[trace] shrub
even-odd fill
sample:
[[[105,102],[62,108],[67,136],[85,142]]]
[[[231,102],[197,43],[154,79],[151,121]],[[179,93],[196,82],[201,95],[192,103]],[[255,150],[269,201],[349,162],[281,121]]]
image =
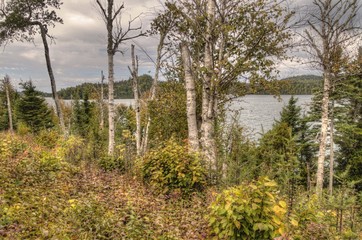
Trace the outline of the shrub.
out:
[[[118,157],[106,156],[104,156],[99,159],[98,164],[104,171],[111,171],[115,170],[123,172],[125,169],[125,164],[122,158]]]
[[[200,158],[196,154],[190,153],[186,147],[179,145],[174,139],[170,139],[164,146],[149,152],[144,158],[142,164],[143,180],[148,183],[159,193],[168,194],[175,190],[180,191],[183,195],[187,195],[192,192],[202,189],[206,183],[206,172],[202,165]]]
[[[213,234],[216,239],[271,239],[283,233],[283,219],[286,212],[286,203],[282,201],[277,202],[275,198],[276,183],[266,178],[263,178],[250,184],[243,184],[229,189],[220,194],[210,206],[211,212],[209,215],[209,225]]]

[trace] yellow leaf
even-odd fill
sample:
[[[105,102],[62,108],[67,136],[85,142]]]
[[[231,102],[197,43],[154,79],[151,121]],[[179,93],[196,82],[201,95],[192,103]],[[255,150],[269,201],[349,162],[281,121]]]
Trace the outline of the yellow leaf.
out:
[[[292,225],[296,227],[298,227],[298,221],[297,221],[294,219],[292,219],[291,222]]]
[[[284,201],[279,201],[279,205],[283,207],[284,208],[288,207],[287,206],[286,202]]]

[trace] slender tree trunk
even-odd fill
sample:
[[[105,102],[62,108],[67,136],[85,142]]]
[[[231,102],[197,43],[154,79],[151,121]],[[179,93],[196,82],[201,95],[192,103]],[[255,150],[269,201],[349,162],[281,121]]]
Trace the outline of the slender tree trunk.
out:
[[[331,76],[330,71],[326,70],[324,72],[324,86],[323,91],[322,108],[321,129],[320,133],[321,133],[320,137],[319,152],[317,165],[316,186],[316,192],[319,197],[322,195],[324,175],[324,168],[325,160],[326,146],[328,131],[328,123],[329,115],[328,117],[329,109],[329,95]]]
[[[113,30],[113,23],[114,19],[113,12],[114,0],[107,0],[107,14],[105,14],[106,19],[107,35],[107,43],[108,65],[108,112],[109,132],[109,136],[108,155],[112,157],[114,156],[115,138],[115,116],[114,93],[114,56],[116,52],[116,49],[114,49]]]
[[[47,68],[51,84],[52,93],[55,104],[56,112],[59,119],[61,129],[63,133],[66,133],[65,124],[60,102],[56,88],[56,84],[51,64],[50,56],[49,52],[49,48],[47,40],[47,31],[45,27],[40,23],[37,25],[40,27],[42,40],[44,47],[45,56]]]
[[[13,132],[13,123],[12,112],[10,96],[10,80],[8,76],[5,76],[4,81],[4,85],[6,94],[7,102],[8,115],[9,121],[9,128],[10,132]]]
[[[212,52],[212,38],[211,34],[215,9],[215,4],[213,0],[208,0],[207,9],[208,24],[206,34],[205,36],[206,40],[204,56],[204,65],[206,69],[206,73],[204,75],[202,97],[202,113],[201,136],[201,141],[202,145],[203,153],[208,163],[211,176],[213,178],[216,172],[217,167],[216,164],[216,146],[214,137],[215,133],[215,125],[214,100],[214,88],[212,80],[214,73],[213,59]]]
[[[185,80],[185,84],[187,99],[187,103],[186,107],[187,111],[188,135],[188,140],[189,146],[191,151],[196,152],[199,150],[199,144],[198,131],[196,113],[196,98],[195,83],[194,78],[192,72],[192,66],[190,54],[188,47],[184,41],[181,45],[181,52],[184,71]]]
[[[104,128],[104,81],[105,77],[103,73],[103,71],[101,71],[101,88],[100,105],[100,129],[103,130]]]
[[[333,193],[333,187],[334,169],[334,100],[332,100],[330,115],[331,115],[330,124],[330,155],[329,174],[329,194],[332,195]]]
[[[156,65],[155,74],[152,85],[151,90],[151,94],[150,99],[152,102],[155,98],[159,79],[159,74],[161,67],[162,50],[163,48],[166,35],[165,34],[161,34],[159,42],[157,49],[157,54]],[[149,134],[149,130],[151,123],[151,119],[149,115],[147,121],[147,122],[143,139],[142,140],[141,148],[142,150],[142,154],[144,154],[147,150],[148,146]]]
[[[137,56],[135,56],[135,51],[134,49],[135,47],[132,43],[131,47],[132,67],[132,71],[129,67],[129,70],[132,76],[133,82],[133,92],[134,96],[135,104],[136,124],[136,146],[137,156],[141,156],[141,125],[140,104],[139,96],[138,75],[138,63]]]
[[[113,53],[108,53],[108,111],[109,131],[109,138],[108,153],[109,157],[114,155],[115,137],[115,123],[114,119],[115,114],[114,97],[114,57]]]

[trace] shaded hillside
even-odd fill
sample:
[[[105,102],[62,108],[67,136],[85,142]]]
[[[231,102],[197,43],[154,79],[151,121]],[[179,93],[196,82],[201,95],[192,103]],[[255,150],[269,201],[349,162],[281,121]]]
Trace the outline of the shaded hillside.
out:
[[[100,95],[101,83],[84,83],[75,87],[70,87],[62,89],[58,92],[61,99],[83,98],[86,93],[88,94],[90,98],[94,98]],[[132,80],[130,79],[128,80],[124,80],[117,82],[115,82],[114,87],[114,97],[117,99],[133,99],[132,84]],[[139,77],[139,81],[140,91],[143,92],[147,91],[151,88],[152,82],[152,76],[145,74]],[[104,85],[104,93],[105,97],[108,96],[108,90],[106,82]]]
[[[300,76],[295,76],[287,78],[281,80],[283,84],[281,90],[281,94],[296,95],[309,95],[313,94],[314,90],[319,89],[323,88],[322,87],[323,80],[321,76],[309,75],[302,75]]]
[[[282,95],[312,95],[315,90],[322,88],[322,80],[323,80],[321,76],[311,75],[301,75],[299,76],[294,76],[282,79],[272,84],[272,91],[268,90],[265,90],[263,86],[259,88],[254,86],[254,89],[251,89],[248,87],[249,94],[265,95],[274,94],[278,93]]]

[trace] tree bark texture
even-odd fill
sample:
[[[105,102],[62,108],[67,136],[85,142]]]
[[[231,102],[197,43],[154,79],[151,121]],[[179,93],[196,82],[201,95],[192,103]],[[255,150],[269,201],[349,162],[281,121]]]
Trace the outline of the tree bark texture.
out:
[[[325,71],[324,76],[323,98],[322,99],[322,115],[321,122],[320,139],[318,159],[317,163],[316,188],[316,192],[318,196],[321,196],[323,188],[325,158],[327,142],[328,131],[329,113],[329,93],[330,87],[331,75],[329,71]]]
[[[4,81],[4,86],[6,94],[7,102],[7,106],[9,122],[9,128],[10,132],[13,132],[13,124],[12,111],[10,95],[10,80],[8,76],[5,76]]]
[[[101,71],[101,86],[100,107],[100,129],[103,130],[104,128],[104,81],[105,77],[103,73],[103,71]]]
[[[135,56],[135,47],[132,43],[131,48],[132,65],[132,69],[133,70],[129,69],[132,76],[133,86],[134,102],[135,100],[134,106],[136,118],[136,136],[135,134],[136,142],[136,146],[137,156],[141,156],[141,117],[140,104],[139,95],[138,74],[138,63],[137,56]]]
[[[45,55],[46,63],[49,76],[51,84],[52,94],[55,104],[56,112],[59,119],[60,126],[63,133],[65,133],[66,132],[64,119],[62,111],[60,102],[56,88],[56,84],[54,76],[50,58],[48,42],[47,41],[47,30],[45,26],[40,23],[38,25],[41,31],[42,43],[43,41]]]
[[[216,173],[217,166],[216,159],[216,153],[215,132],[215,126],[214,97],[215,97],[214,92],[213,79],[214,71],[212,50],[213,48],[212,39],[212,31],[214,16],[215,8],[215,4],[213,0],[208,0],[207,5],[207,30],[205,36],[206,41],[205,45],[204,54],[204,61],[205,73],[203,77],[202,104],[202,113],[201,136],[201,141],[203,153],[208,163],[209,171],[212,175]],[[215,176],[210,176],[213,178]]]
[[[181,45],[181,53],[184,71],[185,84],[186,92],[186,106],[187,112],[188,134],[188,140],[189,146],[191,151],[196,152],[199,150],[199,142],[197,122],[196,113],[196,98],[195,81],[192,72],[192,66],[190,54],[187,44],[184,41]]]

